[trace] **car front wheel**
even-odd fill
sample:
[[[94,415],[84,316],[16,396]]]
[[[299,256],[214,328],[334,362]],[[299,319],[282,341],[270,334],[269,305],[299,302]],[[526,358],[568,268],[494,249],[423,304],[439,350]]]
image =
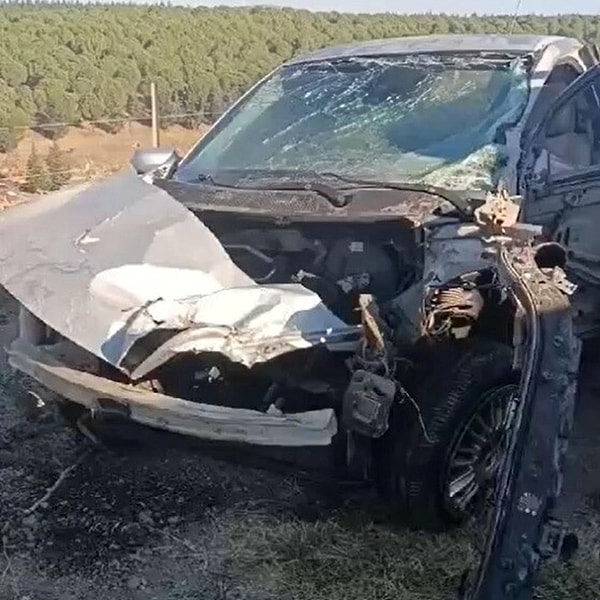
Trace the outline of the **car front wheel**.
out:
[[[496,473],[503,457],[507,436],[507,419],[512,399],[518,388],[512,366],[512,348],[490,340],[472,339],[445,344],[433,351],[420,377],[420,382],[411,387],[411,401],[405,400],[394,407],[389,428],[378,447],[378,486],[387,500],[391,502],[401,518],[410,525],[424,529],[435,530],[461,524],[478,513],[494,483]]]

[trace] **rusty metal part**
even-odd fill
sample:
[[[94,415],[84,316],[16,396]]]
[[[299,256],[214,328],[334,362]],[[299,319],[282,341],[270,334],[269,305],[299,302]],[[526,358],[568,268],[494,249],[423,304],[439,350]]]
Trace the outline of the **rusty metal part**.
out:
[[[494,242],[529,242],[542,233],[541,227],[519,222],[520,207],[520,196],[511,196],[505,189],[498,192],[488,194],[485,203],[474,211],[474,217],[475,221],[482,231],[483,237],[494,238]]]
[[[566,294],[570,296],[574,294],[578,287],[577,285],[569,280],[565,272],[562,268],[558,267],[554,267],[551,271],[550,276],[555,286],[561,291]]]
[[[423,327],[423,335],[436,336],[452,333],[457,337],[463,337],[468,334],[471,325],[478,317],[484,305],[483,298],[477,289],[469,290],[459,287],[435,290],[430,302],[430,309],[424,314]]]
[[[506,190],[502,190],[495,194],[489,194],[484,204],[474,211],[475,220],[481,226],[488,229],[492,232],[498,234],[504,234],[507,228],[511,227],[517,223],[520,210],[520,206],[513,200]]]
[[[385,339],[378,322],[380,320],[378,308],[374,300],[372,295],[362,293],[359,297],[359,308],[361,315],[361,325],[363,329],[364,340],[367,347],[381,353],[385,352]]]

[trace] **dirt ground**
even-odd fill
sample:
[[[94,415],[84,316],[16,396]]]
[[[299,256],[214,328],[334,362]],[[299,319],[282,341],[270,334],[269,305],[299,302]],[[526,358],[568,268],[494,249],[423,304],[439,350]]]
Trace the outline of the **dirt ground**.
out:
[[[49,400],[44,391],[8,370],[4,351],[0,356],[0,527],[3,535],[0,556],[0,600],[111,600],[116,597],[137,600],[328,600],[446,600],[451,597],[466,560],[474,554],[468,537],[462,532],[440,535],[411,532],[396,527],[375,504],[368,492],[343,492],[332,487],[303,482],[297,477],[219,461],[195,450],[167,445],[142,445],[110,451],[96,450],[69,474],[55,494],[30,515],[25,511],[43,496],[63,470],[87,452],[89,445],[59,422],[49,402],[38,421],[28,422],[16,404],[29,391]],[[546,567],[535,597],[541,600],[589,600],[600,597],[600,413],[595,399],[598,392],[597,362],[591,361],[585,369],[597,377],[587,377],[572,450],[565,509],[573,512],[573,524],[583,544],[575,561]],[[0,346],[4,347],[16,333],[15,304],[3,291],[0,297]]]
[[[93,127],[72,127],[67,129],[66,134],[57,141],[57,145],[65,153],[67,165],[74,180],[85,178],[113,171],[126,165],[137,147],[148,148],[152,146],[152,131],[150,127],[134,122],[125,125],[123,129],[116,134],[112,134]],[[0,184],[3,177],[18,182],[24,179],[27,161],[33,144],[40,155],[46,155],[52,143],[49,139],[33,131],[27,131],[14,151],[0,155]],[[174,147],[183,153],[206,132],[207,126],[191,130],[175,124],[160,130],[160,145],[167,147]]]

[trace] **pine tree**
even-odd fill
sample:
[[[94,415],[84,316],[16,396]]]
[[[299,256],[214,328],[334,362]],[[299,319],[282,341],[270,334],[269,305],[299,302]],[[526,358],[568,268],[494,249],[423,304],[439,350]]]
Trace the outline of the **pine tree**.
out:
[[[61,151],[57,143],[53,143],[46,158],[45,163],[48,175],[49,183],[48,189],[51,191],[58,190],[68,182],[70,178],[69,169],[69,165],[65,153]]]
[[[22,190],[29,193],[35,193],[48,190],[50,186],[50,182],[46,168],[43,159],[37,152],[34,144],[32,143],[29,157],[27,163],[27,170],[25,180],[21,186]]]

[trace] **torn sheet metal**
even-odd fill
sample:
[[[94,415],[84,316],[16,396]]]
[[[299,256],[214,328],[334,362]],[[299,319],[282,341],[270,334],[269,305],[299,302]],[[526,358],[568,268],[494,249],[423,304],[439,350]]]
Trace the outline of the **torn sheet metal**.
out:
[[[212,232],[190,212],[162,190],[139,179],[134,173],[121,173],[98,184],[61,191],[0,214],[0,284],[38,318],[76,344],[129,374],[137,367],[136,375],[143,371],[148,353],[154,366],[181,351],[217,350],[249,366],[294,349],[330,342],[337,348],[348,345],[347,334],[358,333],[328,310],[317,295],[298,284],[260,287],[236,266]],[[132,362],[125,359],[133,346],[144,351]],[[150,351],[141,341],[161,329],[162,336],[153,335]],[[168,349],[161,353],[161,345],[168,343]]]
[[[9,362],[15,368],[29,375],[64,398],[102,414],[108,404],[113,409],[118,406],[121,415],[141,424],[202,439],[241,442],[265,446],[328,446],[338,430],[336,417],[332,409],[322,409],[293,414],[266,414],[255,410],[234,408],[191,402],[127,385],[86,372],[68,367],[54,354],[53,350],[32,345],[19,338],[9,348]]]
[[[204,294],[198,292],[177,298],[154,299],[140,295],[134,309],[126,310],[119,321],[113,323],[113,328],[102,349],[105,355],[121,354],[121,366],[135,379],[141,378],[179,353],[204,351],[217,352],[249,367],[258,362],[264,362],[284,353],[323,343],[336,350],[354,351],[360,332],[359,328],[347,326],[325,307],[318,295],[298,284],[260,285],[216,289],[214,280],[207,280]],[[100,273],[91,283],[92,295],[102,301],[116,304],[115,299],[129,297],[142,288],[136,282],[160,280],[166,289],[175,289],[180,276],[179,269],[166,270],[147,265],[131,265]],[[176,332],[156,348],[146,336],[157,329]],[[138,352],[128,353],[138,342],[143,347],[142,360],[137,359]],[[120,277],[123,285],[117,290],[116,282]],[[126,271],[128,278],[122,277],[121,271]]]

